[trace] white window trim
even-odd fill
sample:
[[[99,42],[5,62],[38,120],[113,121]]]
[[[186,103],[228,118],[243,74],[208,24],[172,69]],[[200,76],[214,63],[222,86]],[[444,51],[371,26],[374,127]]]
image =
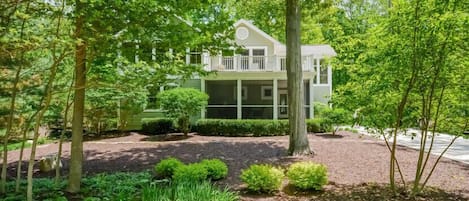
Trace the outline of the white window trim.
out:
[[[273,86],[261,86],[261,99],[264,100],[272,100],[273,98]],[[266,96],[265,91],[266,89],[270,89],[271,91],[271,96]]]

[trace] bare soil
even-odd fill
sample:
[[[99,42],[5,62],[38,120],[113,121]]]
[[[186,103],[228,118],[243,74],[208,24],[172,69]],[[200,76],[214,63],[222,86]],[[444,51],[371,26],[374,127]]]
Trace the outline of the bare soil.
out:
[[[283,167],[287,167],[291,162],[308,160],[327,165],[329,174],[329,183],[326,187],[326,192],[351,192],[344,196],[354,196],[352,189],[367,192],[382,192],[383,184],[388,183],[390,153],[383,141],[374,138],[348,132],[341,132],[336,137],[329,134],[313,134],[309,135],[310,144],[315,154],[307,157],[291,157],[286,155],[288,144],[288,136],[264,137],[214,137],[202,136],[191,134],[187,138],[178,133],[165,136],[146,136],[133,131],[114,138],[85,141],[84,146],[84,162],[83,171],[86,176],[106,172],[137,172],[152,169],[154,165],[162,159],[172,156],[178,158],[187,163],[195,162],[209,158],[217,158],[226,162],[229,167],[229,176],[216,184],[240,191],[243,200],[312,200],[334,200],[325,198],[326,194],[319,196],[314,193],[303,195],[289,190],[287,185],[283,191],[271,196],[259,195],[247,193],[239,178],[242,169],[256,163],[269,163]],[[469,165],[448,159],[443,158],[436,168],[429,182],[429,186],[435,187],[451,193],[463,196],[455,200],[464,200],[469,198]],[[397,157],[406,181],[412,181],[419,152],[410,148],[398,146]],[[7,175],[10,179],[14,178],[19,157],[19,151],[11,151],[8,155],[9,170]],[[56,153],[58,149],[58,143],[53,144],[38,146],[36,158]],[[67,174],[70,154],[70,142],[64,143],[63,159],[64,167],[61,171],[63,175]],[[35,177],[52,177],[54,173],[42,173],[36,168]],[[437,157],[431,156],[428,165],[433,165]],[[30,149],[25,149],[25,156],[29,157]],[[26,164],[21,172],[26,175]],[[370,197],[363,200],[375,200]],[[376,200],[382,199],[378,196]]]

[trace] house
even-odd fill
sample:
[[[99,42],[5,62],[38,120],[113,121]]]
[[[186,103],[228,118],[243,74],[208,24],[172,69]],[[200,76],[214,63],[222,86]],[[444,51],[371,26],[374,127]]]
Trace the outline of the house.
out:
[[[278,119],[287,118],[287,100],[286,51],[286,46],[270,36],[246,20],[239,20],[235,25],[235,42],[242,47],[243,51],[224,51],[217,55],[211,55],[207,52],[187,50],[186,62],[190,64],[203,64],[206,71],[216,71],[216,74],[206,77],[193,79],[184,83],[183,87],[193,87],[205,92],[210,96],[207,108],[200,113],[200,118],[256,119]],[[302,50],[305,110],[307,118],[314,118],[313,102],[320,102],[327,103],[332,92],[332,72],[331,67],[326,60],[337,55],[330,45],[302,45]],[[162,112],[157,109],[149,109],[135,117],[132,124],[139,124],[141,118],[162,116]]]

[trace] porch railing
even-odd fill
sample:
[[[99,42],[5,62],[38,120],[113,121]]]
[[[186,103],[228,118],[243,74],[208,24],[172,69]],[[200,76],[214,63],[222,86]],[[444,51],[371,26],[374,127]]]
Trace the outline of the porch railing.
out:
[[[206,70],[213,71],[286,71],[286,60],[285,56],[242,56],[239,55],[235,56],[206,56],[203,60],[206,66]],[[312,71],[314,68],[316,59],[311,56],[303,56],[302,61],[303,71]]]

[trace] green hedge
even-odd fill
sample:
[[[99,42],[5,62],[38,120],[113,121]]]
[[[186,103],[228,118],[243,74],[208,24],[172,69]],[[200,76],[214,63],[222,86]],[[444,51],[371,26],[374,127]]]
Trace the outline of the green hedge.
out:
[[[288,120],[243,120],[221,119],[202,119],[196,122],[195,130],[198,134],[202,135],[213,136],[279,136],[288,134],[289,126]],[[312,119],[307,121],[307,128],[308,132],[314,132],[314,133],[327,131],[321,125],[321,119]]]
[[[142,127],[141,131],[144,133],[152,135],[163,134],[171,133],[176,131],[173,120],[168,118],[145,118],[143,119],[142,120]]]

